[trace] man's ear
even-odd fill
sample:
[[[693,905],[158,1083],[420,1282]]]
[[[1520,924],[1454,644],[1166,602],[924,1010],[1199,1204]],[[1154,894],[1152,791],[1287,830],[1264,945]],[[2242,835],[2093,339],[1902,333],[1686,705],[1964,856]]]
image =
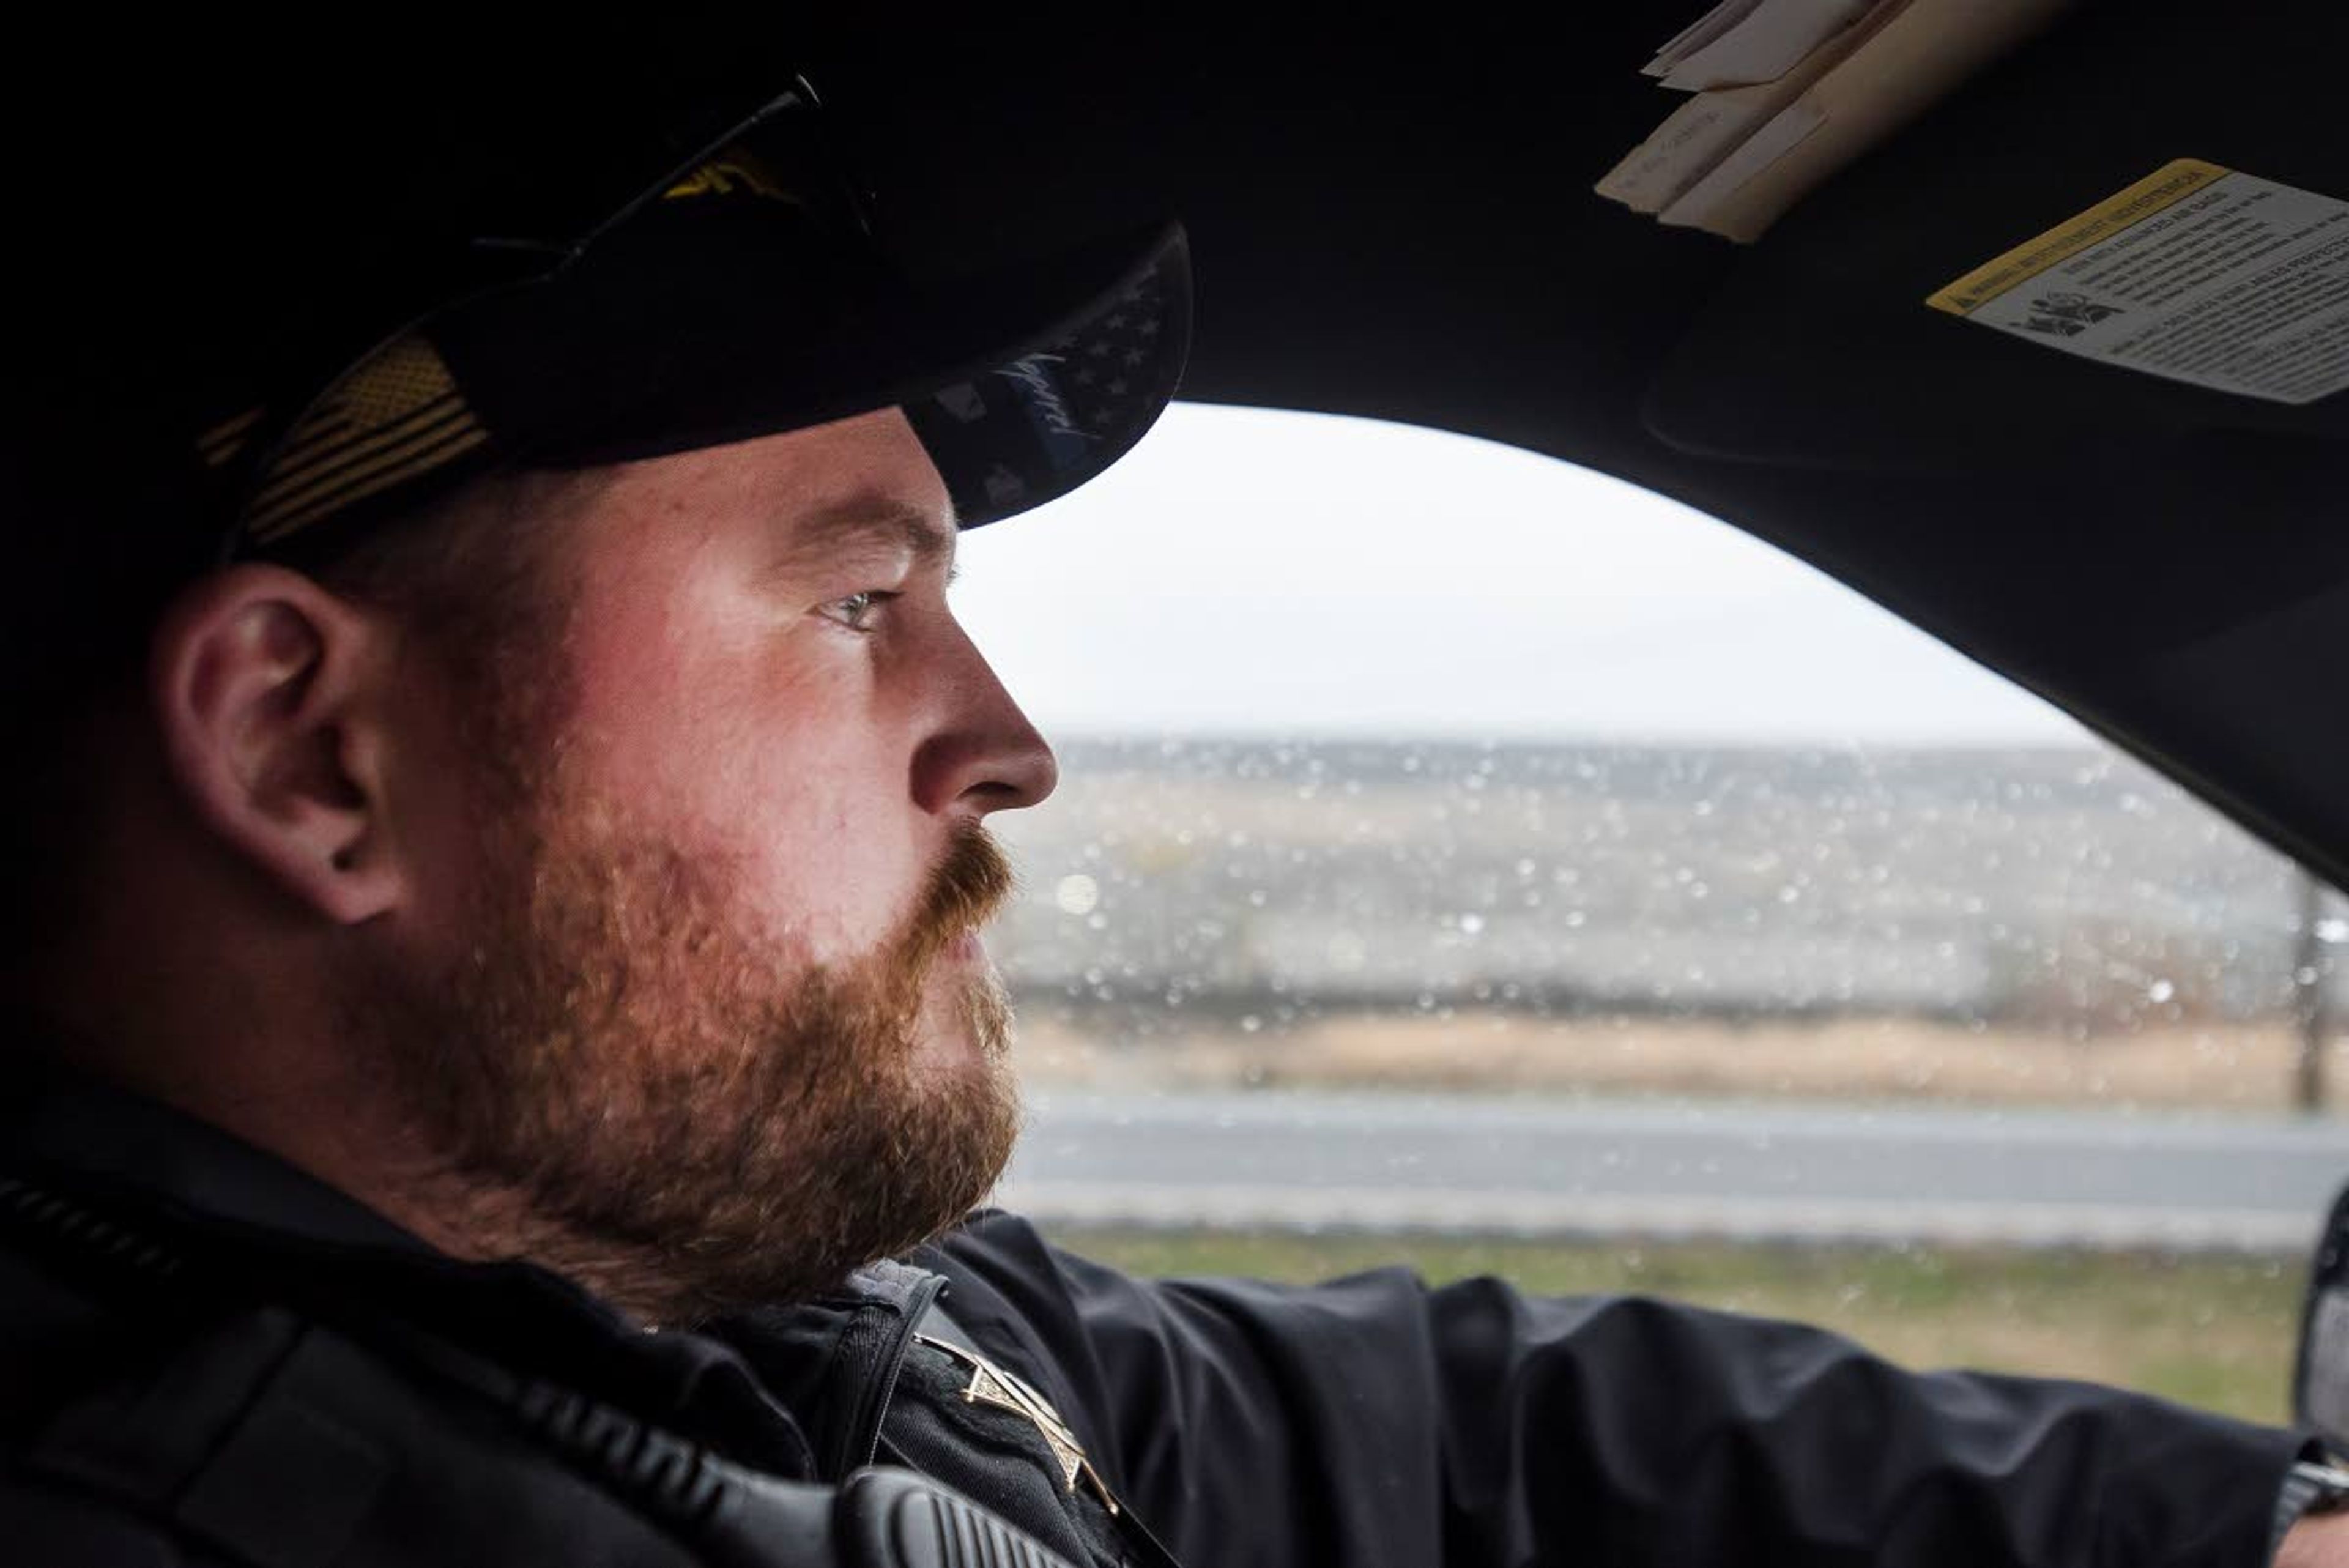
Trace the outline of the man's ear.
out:
[[[151,644],[150,693],[168,773],[201,822],[289,894],[336,923],[357,923],[396,907],[407,890],[384,816],[385,704],[378,686],[389,666],[389,639],[381,621],[296,572],[248,563],[211,575],[184,590],[162,617]]]

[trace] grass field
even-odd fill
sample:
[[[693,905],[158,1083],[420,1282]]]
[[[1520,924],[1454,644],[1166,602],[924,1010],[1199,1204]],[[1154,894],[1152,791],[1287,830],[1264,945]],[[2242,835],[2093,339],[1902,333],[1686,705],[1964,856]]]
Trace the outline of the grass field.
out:
[[[1469,1241],[1413,1235],[1319,1235],[1061,1229],[1055,1239],[1077,1251],[1144,1275],[1237,1274],[1305,1282],[1391,1262],[1406,1263],[1434,1282],[1490,1272],[1538,1293],[1642,1293],[1828,1326],[1912,1367],[1968,1366],[2083,1378],[2135,1387],[2250,1419],[2284,1421],[2302,1279],[2299,1264],[2255,1258],[1997,1251]]]

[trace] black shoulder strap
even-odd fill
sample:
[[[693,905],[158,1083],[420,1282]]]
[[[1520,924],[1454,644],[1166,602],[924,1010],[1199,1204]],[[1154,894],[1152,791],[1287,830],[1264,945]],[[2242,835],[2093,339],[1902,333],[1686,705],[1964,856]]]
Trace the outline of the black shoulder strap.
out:
[[[128,1377],[65,1408],[19,1462],[25,1473],[103,1500],[235,1562],[259,1568],[316,1568],[349,1559],[356,1545],[408,1532],[482,1563],[527,1561],[560,1542],[572,1561],[608,1568],[680,1568],[703,1561],[695,1552],[578,1486],[569,1476],[434,1407],[414,1386],[350,1339],[277,1308],[263,1307],[230,1315],[188,1340],[159,1372]]]
[[[530,1561],[561,1542],[568,1563],[678,1566],[704,1562],[697,1528],[726,1511],[727,1468],[703,1450],[578,1395],[534,1382],[447,1343],[396,1324],[334,1324],[279,1303],[234,1300],[194,1265],[184,1235],[106,1212],[95,1203],[20,1177],[0,1177],[0,1242],[167,1326],[160,1351],[135,1358],[57,1411],[13,1460],[19,1475],[93,1497],[254,1568],[306,1568],[340,1560],[353,1542],[390,1525],[459,1542],[482,1563]]]

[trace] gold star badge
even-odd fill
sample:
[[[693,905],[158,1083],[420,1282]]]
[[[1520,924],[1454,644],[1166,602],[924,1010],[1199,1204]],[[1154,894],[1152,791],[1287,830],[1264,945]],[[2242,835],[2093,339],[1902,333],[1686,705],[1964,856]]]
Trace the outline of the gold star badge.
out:
[[[971,1382],[961,1391],[965,1403],[988,1405],[1020,1415],[1036,1428],[1062,1472],[1064,1486],[1072,1494],[1081,1477],[1087,1481],[1112,1516],[1120,1513],[1119,1506],[1084,1455],[1073,1434],[1050,1405],[1036,1389],[972,1350],[918,1333],[916,1339],[971,1368]]]

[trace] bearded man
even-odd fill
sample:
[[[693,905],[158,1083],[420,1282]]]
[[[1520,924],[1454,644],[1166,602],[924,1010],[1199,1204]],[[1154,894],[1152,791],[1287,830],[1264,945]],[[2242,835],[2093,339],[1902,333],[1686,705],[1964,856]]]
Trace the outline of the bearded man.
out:
[[[1187,256],[1179,230],[1115,235],[1001,273],[913,287],[873,247],[800,84],[732,124],[708,107],[581,172],[450,187],[480,143],[456,137],[405,207],[371,186],[359,229],[315,233],[259,286],[234,181],[196,192],[228,261],[197,271],[192,252],[53,332],[14,369],[6,494],[35,569],[11,632],[41,663],[16,697],[8,995],[17,1011],[0,1121],[0,1542],[28,1564],[727,1563],[978,1560],[1128,1563],[1905,1562],[2261,1564],[2281,1533],[2308,1560],[2340,1540],[2300,1511],[2333,1494],[2293,1438],[2083,1386],[1899,1371],[1817,1332],[1632,1300],[1532,1301],[1491,1280],[1432,1292],[1396,1271],[1313,1288],[1135,1282],[1057,1251],[1013,1217],[980,1211],[1016,1130],[1004,999],[978,935],[1009,883],[985,822],[1053,788],[1052,756],[956,622],[947,597],[956,536],[1081,484],[1132,445],[1171,396],[1188,333]]]

